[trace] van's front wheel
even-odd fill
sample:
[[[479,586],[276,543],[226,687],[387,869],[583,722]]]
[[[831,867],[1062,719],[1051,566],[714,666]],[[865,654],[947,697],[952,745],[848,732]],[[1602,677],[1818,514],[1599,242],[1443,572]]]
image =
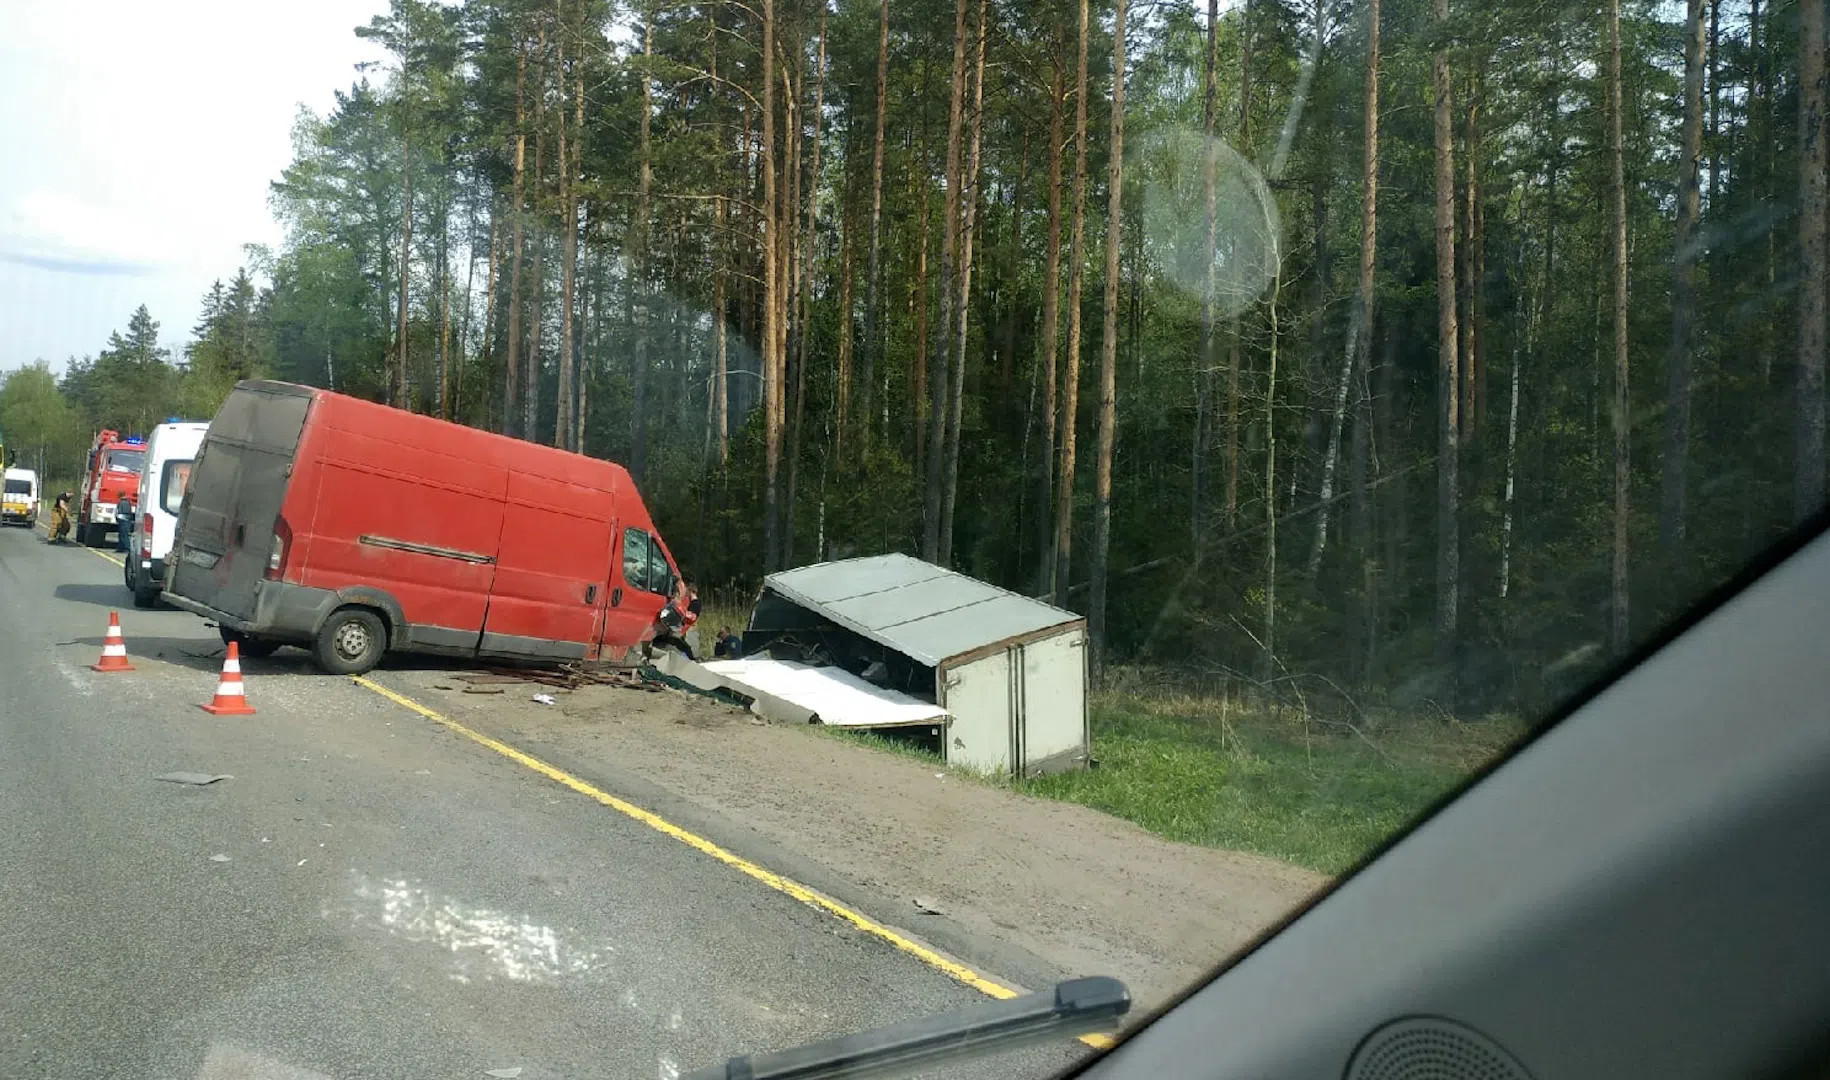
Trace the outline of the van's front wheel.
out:
[[[318,666],[331,674],[352,675],[366,673],[378,664],[386,648],[386,633],[381,618],[373,612],[362,608],[348,607],[333,612],[319,631],[314,642],[313,653]]]

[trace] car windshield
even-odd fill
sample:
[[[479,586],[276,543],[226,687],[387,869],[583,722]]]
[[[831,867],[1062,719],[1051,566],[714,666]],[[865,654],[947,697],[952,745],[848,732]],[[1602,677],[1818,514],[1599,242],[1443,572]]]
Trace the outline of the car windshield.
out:
[[[0,15],[9,162],[0,179],[0,423],[5,455],[76,498],[34,529],[0,529],[0,672],[0,817],[4,817],[0,994],[28,1042],[0,1047],[0,1074],[658,1075],[1099,973],[1125,980],[1143,1015],[1180,995],[1691,614],[1824,508],[1827,291],[1825,5],[1728,0],[1541,5],[1450,0],[923,1],[328,0],[280,5],[11,5]],[[213,416],[198,464],[164,463],[157,513],[124,518],[85,481],[92,446]],[[1095,1037],[965,1070],[1054,1073],[1109,1042]],[[139,471],[143,452],[108,449],[107,469]]]

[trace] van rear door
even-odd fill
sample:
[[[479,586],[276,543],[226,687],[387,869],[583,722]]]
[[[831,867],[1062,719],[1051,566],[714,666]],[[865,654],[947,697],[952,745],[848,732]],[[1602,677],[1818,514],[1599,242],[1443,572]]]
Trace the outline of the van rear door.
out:
[[[236,618],[253,618],[257,586],[266,573],[277,519],[288,489],[292,463],[312,399],[308,389],[275,383],[244,383],[231,392],[214,418],[193,470],[171,559],[170,591]]]

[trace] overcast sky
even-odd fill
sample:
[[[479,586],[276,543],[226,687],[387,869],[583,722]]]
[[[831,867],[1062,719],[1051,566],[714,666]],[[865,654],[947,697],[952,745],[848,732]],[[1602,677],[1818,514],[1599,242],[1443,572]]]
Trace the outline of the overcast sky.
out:
[[[386,0],[181,0],[159,4],[121,0],[0,0],[0,372],[44,358],[60,371],[68,355],[94,354],[141,302],[161,324],[161,343],[176,351],[187,339],[211,280],[231,277],[244,260],[244,243],[276,244],[281,235],[267,207],[268,185],[291,160],[290,132],[299,104],[326,110],[333,91],[356,79],[355,64],[377,56],[352,30],[387,8]]]

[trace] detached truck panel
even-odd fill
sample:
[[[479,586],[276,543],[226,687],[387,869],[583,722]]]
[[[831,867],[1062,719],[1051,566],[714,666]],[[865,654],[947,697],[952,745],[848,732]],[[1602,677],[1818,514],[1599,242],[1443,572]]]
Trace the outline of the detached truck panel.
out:
[[[288,643],[309,646],[324,669],[342,674],[369,669],[387,649],[559,660],[596,658],[604,648],[625,649],[645,638],[664,598],[628,588],[617,560],[618,529],[629,522],[652,534],[653,525],[625,469],[617,465],[307,387],[259,381],[238,384],[211,425],[179,522],[167,601],[216,621],[254,656]],[[649,586],[677,580],[677,571],[656,535]]]

